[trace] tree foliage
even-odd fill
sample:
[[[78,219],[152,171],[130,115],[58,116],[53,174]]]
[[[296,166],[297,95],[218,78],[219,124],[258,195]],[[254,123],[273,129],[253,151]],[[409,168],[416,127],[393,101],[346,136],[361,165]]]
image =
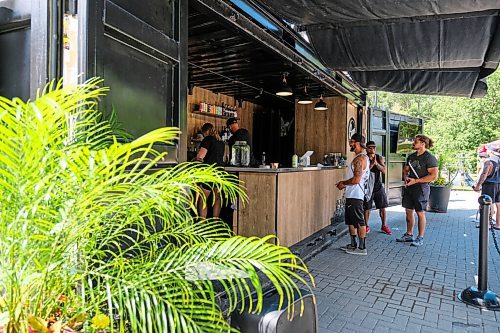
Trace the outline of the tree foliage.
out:
[[[456,97],[449,97],[403,94],[396,94],[384,92],[378,92],[378,106],[396,112],[424,118],[424,132],[432,138],[435,142],[434,152],[439,155],[443,155],[447,164],[455,164],[462,158],[471,168],[476,162],[475,151],[479,145],[500,138],[500,69],[487,78],[488,92],[485,97],[478,99],[472,99]],[[369,105],[374,106],[375,98],[373,91],[369,95]]]

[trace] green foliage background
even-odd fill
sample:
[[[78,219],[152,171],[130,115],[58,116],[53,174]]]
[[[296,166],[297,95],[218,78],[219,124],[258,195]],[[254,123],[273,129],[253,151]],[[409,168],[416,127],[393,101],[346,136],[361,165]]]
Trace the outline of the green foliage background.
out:
[[[469,169],[474,170],[476,163],[476,150],[479,145],[500,138],[500,69],[487,78],[488,92],[485,97],[478,99],[421,95],[399,94],[384,92],[378,92],[378,106],[385,109],[401,113],[424,118],[424,132],[435,141],[433,152],[439,155],[443,155],[446,165],[454,165],[462,158]],[[370,92],[368,96],[369,105],[374,107],[374,92]]]

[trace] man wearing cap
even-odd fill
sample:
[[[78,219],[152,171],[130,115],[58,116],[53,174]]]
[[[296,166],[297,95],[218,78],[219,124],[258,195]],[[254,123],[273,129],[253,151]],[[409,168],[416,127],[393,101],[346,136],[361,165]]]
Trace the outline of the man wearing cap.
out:
[[[438,178],[438,163],[436,158],[428,151],[432,146],[433,142],[429,137],[420,134],[415,136],[412,148],[416,151],[408,156],[403,171],[403,178],[405,182],[405,187],[403,193],[402,205],[405,209],[406,213],[407,232],[401,237],[395,240],[399,242],[411,242],[411,246],[422,246],[426,224],[426,220],[425,211],[430,193],[430,188],[429,183]],[[418,236],[414,240],[413,232],[415,221],[414,212],[416,212],[418,219]]]
[[[232,135],[227,141],[231,152],[231,149],[235,142],[240,141],[245,141],[249,145],[250,149],[250,158],[251,164],[255,164],[254,163],[251,138],[250,134],[248,130],[240,127],[238,122],[239,118],[232,117],[226,120],[226,124],[230,131]]]
[[[496,221],[494,229],[500,230],[500,160],[499,153],[491,149],[491,146],[486,145],[487,156],[484,160],[478,181],[474,187],[474,190],[478,192],[481,191],[481,195],[489,195],[492,199],[493,205],[491,205],[491,214],[492,216],[496,215]],[[481,156],[479,151],[478,150],[479,156]],[[494,213],[496,208],[496,214]]]
[[[338,182],[335,186],[340,190],[345,189],[345,194],[346,200],[345,207],[345,222],[348,226],[351,239],[351,243],[341,248],[349,254],[362,255],[367,255],[366,245],[365,241],[366,235],[366,227],[364,217],[364,211],[363,207],[365,192],[365,185],[368,180],[370,172],[368,157],[364,154],[365,144],[365,138],[360,134],[356,133],[351,138],[349,142],[350,147],[350,151],[356,154],[351,165],[348,169],[348,175],[349,179]],[[359,241],[358,245],[356,237]]]
[[[379,211],[379,215],[382,223],[381,230],[384,233],[389,235],[393,234],[386,224],[386,209],[388,206],[387,196],[382,181],[382,174],[385,175],[386,171],[385,160],[383,156],[376,154],[376,145],[374,141],[369,141],[366,146],[367,148],[367,155],[370,161],[370,171],[375,177],[373,192],[370,200],[364,202],[364,213],[367,232],[369,232],[369,228],[368,223],[370,215],[370,211],[374,202],[376,207]]]

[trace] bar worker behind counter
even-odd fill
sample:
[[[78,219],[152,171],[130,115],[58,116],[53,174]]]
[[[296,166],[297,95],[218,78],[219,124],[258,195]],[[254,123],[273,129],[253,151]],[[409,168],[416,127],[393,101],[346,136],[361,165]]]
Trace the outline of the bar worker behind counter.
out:
[[[231,155],[232,150],[232,146],[238,141],[245,141],[249,145],[250,149],[250,165],[255,165],[255,161],[253,155],[252,143],[250,134],[248,130],[240,127],[238,122],[239,118],[232,117],[226,120],[226,124],[230,131],[232,135],[228,140],[229,150]]]

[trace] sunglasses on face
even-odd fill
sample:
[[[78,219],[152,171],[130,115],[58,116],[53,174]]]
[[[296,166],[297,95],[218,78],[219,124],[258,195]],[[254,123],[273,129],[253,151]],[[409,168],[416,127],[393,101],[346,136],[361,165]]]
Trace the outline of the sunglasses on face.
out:
[[[374,149],[377,147],[375,146],[367,146],[368,149]]]

